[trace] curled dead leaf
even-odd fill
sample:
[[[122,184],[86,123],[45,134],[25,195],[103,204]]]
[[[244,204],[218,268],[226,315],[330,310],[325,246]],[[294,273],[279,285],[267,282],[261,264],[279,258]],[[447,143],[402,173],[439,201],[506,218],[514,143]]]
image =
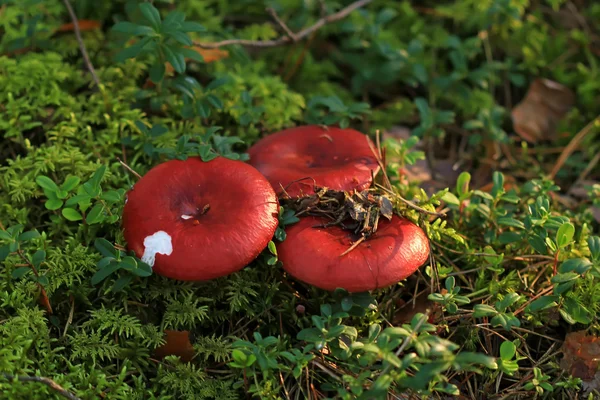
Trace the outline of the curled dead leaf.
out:
[[[181,361],[186,362],[191,361],[194,356],[194,349],[190,341],[189,331],[164,330],[166,343],[155,349],[154,354],[156,357],[160,359],[170,355],[180,356]]]
[[[557,125],[564,116],[571,108],[575,101],[575,95],[570,89],[563,85],[554,81],[546,79],[535,79],[531,84],[524,99],[512,110],[512,115],[514,130],[520,137],[529,142],[534,143],[540,140],[551,140],[555,138]]]

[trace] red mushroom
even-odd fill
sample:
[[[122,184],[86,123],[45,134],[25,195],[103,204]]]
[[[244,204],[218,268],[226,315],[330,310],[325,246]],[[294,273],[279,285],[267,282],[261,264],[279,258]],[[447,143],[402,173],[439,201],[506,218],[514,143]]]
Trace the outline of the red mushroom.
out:
[[[206,163],[195,157],[185,161],[173,160],[156,166],[138,181],[128,195],[123,213],[124,235],[129,247],[145,262],[152,266],[157,274],[174,279],[194,281],[207,280],[227,275],[241,269],[257,257],[270,241],[278,225],[278,202],[273,188],[260,172],[246,163],[219,157]]]
[[[285,270],[295,278],[319,288],[332,291],[339,287],[351,292],[360,292],[382,288],[392,285],[410,276],[428,260],[430,248],[428,240],[423,230],[411,222],[395,215],[390,220],[380,220],[377,231],[371,236],[350,251],[346,252],[357,238],[351,232],[336,225],[325,228],[314,228],[329,221],[316,217],[304,217],[297,223],[286,229],[287,238],[278,245],[278,256]]]
[[[297,197],[303,193],[312,194],[314,185],[347,191],[367,189],[372,181],[372,174],[379,170],[379,166],[369,144],[370,139],[365,135],[355,130],[332,127],[325,128],[317,125],[310,125],[287,129],[266,137],[262,139],[249,149],[250,163],[266,176],[278,193],[282,193],[282,186],[291,197]]]

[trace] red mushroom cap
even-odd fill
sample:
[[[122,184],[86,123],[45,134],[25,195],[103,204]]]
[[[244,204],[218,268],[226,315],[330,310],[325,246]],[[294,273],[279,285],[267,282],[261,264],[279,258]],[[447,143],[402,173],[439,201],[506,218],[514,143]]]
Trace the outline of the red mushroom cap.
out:
[[[369,144],[370,139],[365,135],[355,130],[332,127],[325,128],[317,125],[310,125],[287,129],[268,136],[262,139],[249,149],[250,163],[266,176],[278,193],[282,192],[281,185],[291,197],[297,197],[303,193],[314,194],[313,185],[324,186],[334,190],[346,191],[367,189],[372,181],[372,173],[378,172],[379,166]],[[297,181],[309,177],[315,181],[308,179]]]
[[[153,168],[137,182],[128,194],[123,213],[124,235],[129,247],[145,262],[151,265],[157,274],[174,279],[194,281],[207,280],[227,275],[241,269],[257,257],[270,241],[278,225],[278,202],[272,186],[255,168],[243,162],[219,157],[206,163],[195,157],[184,161],[176,160],[168,161]]]
[[[286,229],[287,238],[278,245],[278,256],[285,270],[296,279],[326,290],[332,291],[339,287],[351,292],[360,292],[382,288],[392,285],[410,276],[428,260],[430,249],[429,242],[423,230],[411,222],[394,215],[391,221],[380,219],[376,233],[343,256],[339,256],[347,251],[355,239],[350,231],[345,230],[338,226],[323,228],[313,228],[329,221],[315,217],[301,218],[299,222]]]

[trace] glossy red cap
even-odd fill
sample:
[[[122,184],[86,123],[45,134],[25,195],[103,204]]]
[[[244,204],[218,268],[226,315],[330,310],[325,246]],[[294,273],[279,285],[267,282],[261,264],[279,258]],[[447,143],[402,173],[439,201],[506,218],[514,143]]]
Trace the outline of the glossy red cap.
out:
[[[351,292],[362,292],[386,287],[401,281],[411,275],[428,260],[430,249],[429,242],[423,230],[411,222],[394,215],[391,221],[380,219],[376,233],[345,255],[341,256],[353,243],[352,233],[337,226],[325,228],[313,228],[329,221],[315,217],[301,218],[299,222],[286,229],[287,238],[277,246],[279,260],[283,263],[283,268],[291,275],[299,280],[319,288],[332,291],[339,287]]]
[[[176,160],[168,161],[153,168],[137,182],[128,194],[123,213],[124,235],[129,247],[140,258],[152,266],[155,273],[173,279],[192,281],[207,280],[227,275],[241,269],[255,259],[268,244],[278,225],[278,203],[274,190],[262,174],[246,163],[219,157],[206,163],[195,157],[184,161]]]
[[[249,149],[250,163],[266,176],[278,194],[282,193],[281,185],[292,198],[304,194],[313,194],[313,184],[340,191],[363,190],[370,186],[373,174],[379,170],[379,165],[369,145],[370,138],[356,130],[310,125],[287,129],[265,137]],[[306,177],[314,178],[314,182],[310,179],[293,182]]]

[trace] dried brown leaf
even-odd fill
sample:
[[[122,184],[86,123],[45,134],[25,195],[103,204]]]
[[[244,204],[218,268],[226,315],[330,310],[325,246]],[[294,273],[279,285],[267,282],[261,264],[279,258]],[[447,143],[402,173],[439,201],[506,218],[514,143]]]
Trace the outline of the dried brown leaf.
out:
[[[515,132],[525,140],[532,143],[535,143],[541,140],[550,140],[555,139],[556,133],[556,126],[573,105],[575,101],[575,95],[570,89],[563,85],[554,81],[546,79],[536,79],[530,86],[525,97],[512,111],[512,117]]]
[[[166,340],[165,344],[155,349],[154,354],[158,359],[171,355],[179,356],[182,361],[185,362],[191,361],[194,356],[194,349],[190,341],[189,331],[185,331],[165,330]]]
[[[587,335],[586,331],[577,331],[566,335],[565,340],[561,349],[563,353],[563,358],[560,363],[560,367],[566,371],[570,376],[583,379],[583,388],[587,391],[600,389],[600,373],[598,370],[600,359],[600,338],[592,335]]]

